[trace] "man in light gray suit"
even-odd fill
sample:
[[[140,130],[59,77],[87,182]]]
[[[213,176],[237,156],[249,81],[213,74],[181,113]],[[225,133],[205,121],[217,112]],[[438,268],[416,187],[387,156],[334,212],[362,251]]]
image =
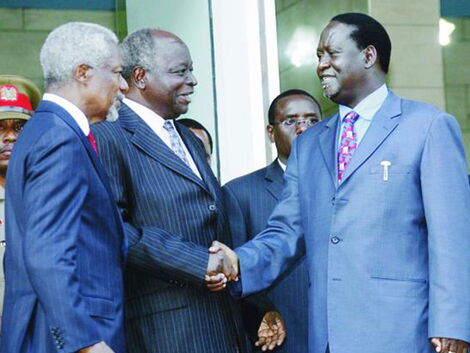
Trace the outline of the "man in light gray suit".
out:
[[[470,190],[468,186],[466,160],[458,124],[453,117],[428,104],[399,98],[385,84],[391,50],[391,42],[383,26],[366,14],[348,13],[335,16],[322,32],[317,52],[319,62],[317,70],[325,95],[339,105],[339,113],[317,124],[296,139],[285,175],[286,185],[280,202],[269,219],[267,228],[253,240],[234,252],[219,244],[235,260],[239,257],[241,285],[243,295],[265,288],[306,251],[309,274],[309,353],[394,353],[398,352],[417,353],[466,353],[470,337],[470,263],[467,258],[470,251]]]

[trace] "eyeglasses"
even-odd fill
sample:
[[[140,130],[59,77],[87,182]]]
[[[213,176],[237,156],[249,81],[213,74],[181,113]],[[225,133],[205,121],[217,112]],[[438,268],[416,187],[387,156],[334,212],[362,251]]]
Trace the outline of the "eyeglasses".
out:
[[[293,128],[297,126],[297,125],[304,124],[309,127],[310,127],[316,124],[319,120],[315,118],[310,118],[306,119],[300,118],[289,118],[277,123],[274,123],[274,125],[279,124],[287,128]]]

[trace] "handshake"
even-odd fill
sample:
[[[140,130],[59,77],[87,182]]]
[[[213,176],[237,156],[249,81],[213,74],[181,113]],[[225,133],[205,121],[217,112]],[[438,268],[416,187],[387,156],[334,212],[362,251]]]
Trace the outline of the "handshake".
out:
[[[238,257],[234,251],[224,244],[217,241],[214,241],[209,249],[209,260],[205,279],[205,283],[209,291],[217,292],[225,289],[228,281],[238,281],[239,271],[239,264]],[[260,347],[262,351],[271,351],[284,343],[287,334],[285,324],[280,314],[276,311],[269,311],[264,314],[258,330],[258,339],[255,343],[255,346]]]
[[[234,251],[224,244],[217,241],[214,241],[209,249],[209,260],[205,278],[205,283],[208,289],[213,292],[224,290],[228,281],[238,281],[239,271],[239,264],[237,255]]]

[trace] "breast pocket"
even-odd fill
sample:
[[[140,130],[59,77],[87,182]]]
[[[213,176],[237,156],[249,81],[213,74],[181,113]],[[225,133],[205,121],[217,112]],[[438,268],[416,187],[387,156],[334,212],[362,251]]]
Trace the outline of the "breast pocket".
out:
[[[378,165],[370,168],[370,174],[380,174],[384,175],[386,172],[386,168],[389,175],[398,174],[411,174],[412,170],[412,167],[408,165],[394,165],[392,164],[388,166],[382,165]]]

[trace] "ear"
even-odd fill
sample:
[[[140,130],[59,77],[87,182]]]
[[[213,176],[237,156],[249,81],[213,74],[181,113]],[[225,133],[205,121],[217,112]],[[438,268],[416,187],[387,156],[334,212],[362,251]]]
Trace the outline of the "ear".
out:
[[[267,125],[266,128],[267,134],[269,139],[271,143],[274,143],[274,127],[271,125]]]
[[[137,66],[133,68],[131,77],[131,81],[137,88],[142,90],[145,89],[146,83],[146,71],[143,67]]]
[[[367,70],[368,69],[374,66],[374,65],[377,61],[378,55],[377,56],[377,51],[375,47],[371,45],[369,45],[363,50],[364,54],[364,66]]]
[[[80,82],[85,82],[89,80],[92,75],[91,71],[91,67],[87,65],[83,64],[81,64],[75,68],[74,75],[75,80],[79,81]]]

